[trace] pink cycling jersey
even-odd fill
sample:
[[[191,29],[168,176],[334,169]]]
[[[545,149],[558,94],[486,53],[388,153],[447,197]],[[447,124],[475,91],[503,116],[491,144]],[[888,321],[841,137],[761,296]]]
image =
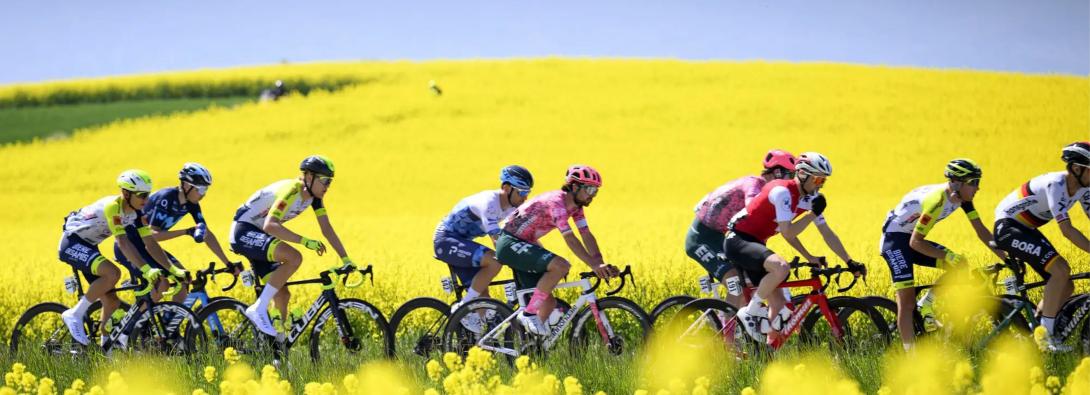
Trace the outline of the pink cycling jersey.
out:
[[[695,207],[696,217],[703,225],[720,232],[725,233],[729,230],[729,224],[733,216],[744,208],[749,201],[761,193],[761,189],[767,182],[764,178],[756,176],[747,176],[726,183],[705,196]]]
[[[589,229],[581,207],[569,211],[565,203],[565,192],[558,190],[544,193],[535,197],[521,205],[507,220],[504,230],[522,240],[534,243],[540,238],[554,229],[559,229],[562,234],[567,234],[573,232],[568,222],[569,218],[573,219],[577,227],[581,230]]]

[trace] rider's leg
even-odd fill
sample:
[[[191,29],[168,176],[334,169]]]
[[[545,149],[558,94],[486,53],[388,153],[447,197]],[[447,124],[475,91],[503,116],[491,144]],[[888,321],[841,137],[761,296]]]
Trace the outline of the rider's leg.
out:
[[[783,294],[778,288],[781,283],[789,276],[789,266],[785,260],[777,254],[773,254],[764,261],[763,267],[767,273],[761,280],[757,290],[757,294],[768,303],[768,317],[770,322],[774,322],[779,313],[786,306],[786,301]],[[778,334],[777,328],[773,328],[770,335],[774,333]]]
[[[915,338],[913,318],[916,307],[916,294],[914,286],[896,290],[897,313],[896,321],[903,346],[907,350],[913,346]]]
[[[496,259],[494,251],[488,250],[483,253],[480,260],[480,268],[476,275],[474,276],[470,287],[473,291],[473,296],[482,295],[488,297],[488,287],[491,282],[502,269],[500,262]],[[467,293],[463,301],[471,300],[470,293]]]
[[[282,319],[287,320],[288,314],[289,303],[291,298],[291,293],[288,287],[280,288],[273,299],[281,315]]]
[[[284,288],[287,281],[297,271],[301,264],[302,256],[297,250],[286,243],[281,242],[276,244],[273,256],[274,260],[280,263],[269,275],[261,294],[255,304],[257,309],[262,312],[267,312],[269,302]],[[281,312],[286,314],[281,316],[286,318],[287,307],[290,297],[290,293],[286,293],[281,298],[277,300],[277,304]]]
[[[1063,303],[1070,297],[1073,286],[1070,279],[1070,268],[1066,260],[1060,256],[1056,256],[1052,262],[1045,267],[1050,276],[1045,286],[1042,308],[1042,323],[1051,335],[1052,334],[1055,318]]]
[[[101,301],[101,308],[100,333],[104,333],[105,325],[109,320],[114,311],[119,307],[120,301],[115,294],[106,292],[115,287],[119,280],[121,275],[120,271],[113,263],[104,260],[97,266],[97,273],[99,279],[92,283],[85,295],[90,302],[97,299]]]
[[[548,265],[547,270],[538,282],[530,301],[527,305],[526,312],[530,314],[537,314],[543,321],[547,319],[549,314],[555,305],[555,301],[549,302],[551,298],[551,293],[555,287],[568,273],[570,269],[570,264],[564,258],[557,256],[553,256]]]

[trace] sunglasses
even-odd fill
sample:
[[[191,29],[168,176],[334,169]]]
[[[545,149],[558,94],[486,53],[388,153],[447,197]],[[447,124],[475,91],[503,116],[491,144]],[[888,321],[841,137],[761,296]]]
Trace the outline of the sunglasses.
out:
[[[204,196],[206,193],[209,187],[209,185],[201,185],[189,184],[187,183],[189,186],[197,191],[199,195]]]
[[[149,197],[150,193],[148,192],[134,192],[133,195],[134,196],[141,199],[146,199]]]
[[[332,177],[322,176],[317,176],[317,181],[324,185],[328,187],[332,183],[333,179]]]
[[[972,178],[974,179],[970,179],[962,181],[964,183],[971,186],[978,187],[979,187],[981,179],[979,178]]]
[[[597,193],[599,189],[599,187],[595,186],[583,186],[581,189],[586,192],[589,196],[596,196]]]
[[[531,190],[529,189],[524,189],[516,188],[512,187],[513,189],[519,196],[524,197],[528,196]]]

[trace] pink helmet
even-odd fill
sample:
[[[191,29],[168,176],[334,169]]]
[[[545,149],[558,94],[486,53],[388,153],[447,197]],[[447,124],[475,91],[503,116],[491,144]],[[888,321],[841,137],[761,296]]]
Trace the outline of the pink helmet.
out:
[[[792,154],[786,151],[777,149],[773,149],[768,152],[765,157],[763,163],[764,168],[769,169],[779,166],[790,171],[795,171],[795,167],[796,159]]]
[[[585,185],[598,186],[602,186],[602,180],[600,174],[592,167],[584,165],[572,165],[567,169],[565,182],[570,183],[574,182]]]

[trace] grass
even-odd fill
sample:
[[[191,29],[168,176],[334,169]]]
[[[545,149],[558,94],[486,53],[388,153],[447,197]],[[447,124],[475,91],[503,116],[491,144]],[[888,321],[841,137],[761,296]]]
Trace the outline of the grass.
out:
[[[119,120],[202,110],[212,106],[229,107],[256,99],[248,97],[236,97],[232,98],[201,98],[125,101],[106,103],[95,103],[19,108],[0,108],[0,145],[39,138],[47,139],[67,136],[76,130],[111,123]]]

